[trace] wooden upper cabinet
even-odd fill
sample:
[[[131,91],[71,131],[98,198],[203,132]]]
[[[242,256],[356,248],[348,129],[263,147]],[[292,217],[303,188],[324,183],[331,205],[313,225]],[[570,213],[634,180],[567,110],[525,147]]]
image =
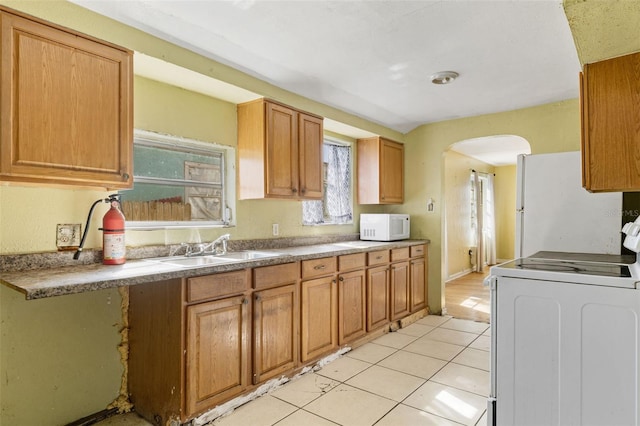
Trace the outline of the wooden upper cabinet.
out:
[[[640,53],[636,53],[585,65],[581,80],[582,146],[583,164],[583,186],[588,190],[594,192],[617,191],[640,191]]]
[[[401,204],[404,200],[404,145],[381,137],[372,137],[374,138],[358,139],[357,144],[358,204]]]
[[[133,184],[132,156],[133,121],[132,116],[132,52],[128,50],[58,26],[0,7],[0,57],[1,63],[0,98],[0,180],[6,181],[65,184],[107,188],[129,188]]]
[[[254,101],[238,105],[239,199],[269,198],[300,199],[321,199],[323,192],[322,150],[323,138],[323,118],[265,99]]]
[[[298,146],[299,152],[299,172],[300,196],[307,199],[322,199],[324,182],[323,177],[323,163],[322,159],[323,137],[323,119],[315,116],[299,113],[298,116],[299,142]]]

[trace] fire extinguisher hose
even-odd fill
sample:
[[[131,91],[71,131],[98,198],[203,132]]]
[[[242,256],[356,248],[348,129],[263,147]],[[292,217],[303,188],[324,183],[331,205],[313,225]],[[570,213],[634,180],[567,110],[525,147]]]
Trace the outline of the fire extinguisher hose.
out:
[[[103,199],[99,199],[93,203],[89,211],[85,228],[81,240],[80,244],[78,248],[73,257],[74,260],[78,260],[83,249],[83,248],[91,220],[92,214],[97,204],[108,201]]]

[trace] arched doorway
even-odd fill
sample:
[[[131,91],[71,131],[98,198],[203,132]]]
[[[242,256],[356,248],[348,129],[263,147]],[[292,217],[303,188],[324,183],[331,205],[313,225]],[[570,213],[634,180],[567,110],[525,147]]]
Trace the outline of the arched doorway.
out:
[[[443,313],[462,318],[488,322],[488,292],[482,288],[482,280],[490,265],[513,258],[514,252],[513,247],[515,231],[516,161],[518,154],[530,154],[530,145],[524,138],[514,135],[497,135],[464,140],[451,145],[444,155],[444,166],[443,193],[444,207],[442,228],[442,263],[444,282],[442,292],[444,298]]]

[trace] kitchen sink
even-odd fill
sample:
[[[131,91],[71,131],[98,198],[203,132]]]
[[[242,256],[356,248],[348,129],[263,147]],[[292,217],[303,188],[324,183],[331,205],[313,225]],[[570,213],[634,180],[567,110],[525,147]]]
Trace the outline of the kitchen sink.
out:
[[[146,259],[147,261],[156,262],[178,266],[185,267],[210,266],[232,263],[236,260],[232,259],[226,259],[219,256],[212,256],[204,256],[184,257],[184,256],[160,258]]]
[[[215,257],[224,259],[235,260],[255,260],[265,258],[273,257],[277,257],[282,255],[281,253],[261,251],[251,250],[245,250],[247,251],[229,252],[223,255],[219,255]]]
[[[230,252],[223,255],[215,255],[193,256],[189,257],[179,256],[145,259],[150,262],[155,262],[178,266],[185,267],[212,266],[248,260],[255,260],[265,258],[281,256],[281,253],[249,250],[244,251]]]

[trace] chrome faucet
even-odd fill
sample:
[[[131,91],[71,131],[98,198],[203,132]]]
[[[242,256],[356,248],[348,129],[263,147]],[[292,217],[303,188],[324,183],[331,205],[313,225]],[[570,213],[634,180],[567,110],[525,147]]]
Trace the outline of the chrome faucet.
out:
[[[223,255],[227,253],[227,241],[229,241],[231,234],[224,234],[212,242],[208,244],[202,243],[191,244],[185,243],[181,243],[181,247],[185,247],[185,256],[188,257],[196,256],[213,255]]]
[[[226,254],[227,252],[227,242],[228,242],[230,238],[230,234],[225,234],[219,237],[210,244],[210,246],[213,252],[213,254],[222,255]],[[221,246],[221,249],[218,248]]]

